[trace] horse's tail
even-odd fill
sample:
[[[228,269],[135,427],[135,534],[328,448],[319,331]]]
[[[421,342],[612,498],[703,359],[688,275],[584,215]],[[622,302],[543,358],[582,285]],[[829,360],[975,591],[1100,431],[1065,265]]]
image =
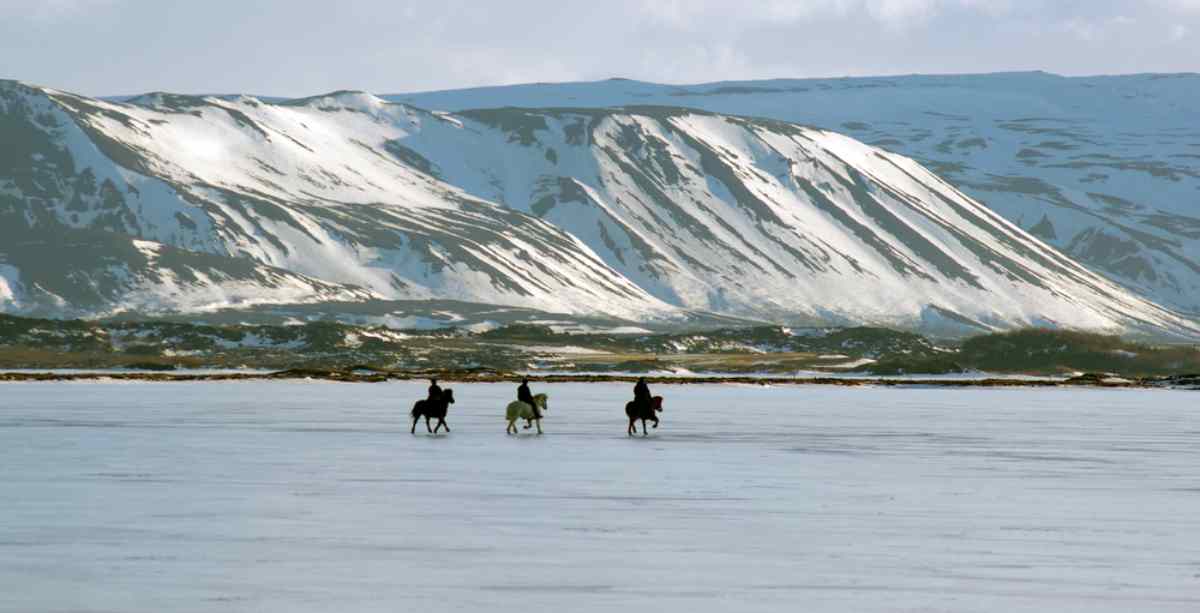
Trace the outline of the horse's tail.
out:
[[[422,409],[425,403],[425,400],[417,400],[414,404],[412,409],[410,415],[413,419],[417,419],[422,413]]]

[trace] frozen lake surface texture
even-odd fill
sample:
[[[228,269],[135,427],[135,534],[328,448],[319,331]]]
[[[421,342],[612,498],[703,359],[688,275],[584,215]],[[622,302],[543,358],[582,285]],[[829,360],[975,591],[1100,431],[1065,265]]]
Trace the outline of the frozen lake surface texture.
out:
[[[622,405],[631,392],[626,385],[574,384],[534,386],[551,397],[545,436],[505,436],[501,408],[515,393],[512,385],[457,385],[449,436],[409,435],[406,410],[425,389],[416,383],[353,385],[320,382],[132,383],[0,384],[0,611],[847,611],[1200,611],[1200,421],[1194,392],[1079,389],[927,389],[717,386],[654,386],[667,399],[662,427],[646,438],[626,438]]]

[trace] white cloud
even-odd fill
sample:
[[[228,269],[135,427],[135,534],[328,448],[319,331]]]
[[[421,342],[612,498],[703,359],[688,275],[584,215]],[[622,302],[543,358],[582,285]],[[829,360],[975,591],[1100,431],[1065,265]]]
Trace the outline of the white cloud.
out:
[[[558,58],[548,57],[525,57],[520,61],[513,61],[511,57],[502,56],[486,49],[457,49],[444,58],[444,68],[449,76],[459,82],[495,85],[504,85],[535,82],[558,82],[580,80],[583,76],[567,63]]]
[[[887,24],[901,25],[913,22],[926,20],[936,15],[945,3],[937,0],[875,0],[864,3],[864,8],[874,19]]]
[[[0,0],[0,74],[99,95],[161,89],[181,91],[240,91],[297,96],[347,87],[389,92],[532,81],[587,80],[618,76],[675,83],[786,76],[816,76],[1042,69],[1067,74],[1197,71],[1200,67],[1200,0],[751,0],[737,4],[729,0],[522,0],[488,3],[471,0],[352,0],[335,7],[325,0]],[[180,54],[178,49],[205,49],[204,54]]]
[[[106,8],[117,3],[117,0],[0,0],[0,16],[7,19],[22,20],[33,22],[54,22],[74,17],[94,10]]]
[[[1173,9],[1189,12],[1193,11],[1200,12],[1200,0],[1151,0],[1151,3]]]
[[[800,2],[789,0],[766,0],[751,7],[733,7],[727,2],[720,0],[642,0],[637,9],[645,20],[656,25],[685,30],[708,28],[717,23],[733,26],[740,26],[750,23],[790,23],[804,20],[835,8],[844,1],[840,0],[816,0],[809,2]]]
[[[903,27],[932,19],[951,9],[966,9],[994,16],[1010,12],[1014,0],[768,0],[736,6],[726,0],[643,0],[640,5],[640,13],[647,20],[658,25],[686,30],[710,28],[715,21],[730,27],[758,24],[787,24],[822,19],[841,19],[863,16],[888,27]]]
[[[1122,29],[1137,24],[1136,19],[1123,15],[1118,15],[1102,19],[1088,19],[1076,18],[1065,21],[1061,24],[1061,28],[1083,42],[1099,42],[1109,39]]]

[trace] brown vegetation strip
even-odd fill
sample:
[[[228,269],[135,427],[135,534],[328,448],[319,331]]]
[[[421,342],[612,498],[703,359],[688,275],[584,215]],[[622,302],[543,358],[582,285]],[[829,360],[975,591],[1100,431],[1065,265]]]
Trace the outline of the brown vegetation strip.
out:
[[[108,380],[162,382],[210,381],[297,380],[311,379],[353,383],[375,383],[393,380],[424,380],[433,375],[443,382],[470,383],[488,383],[519,382],[523,375],[513,373],[457,371],[439,372],[408,372],[355,369],[344,370],[292,369],[268,373],[221,373],[203,374],[136,372],[93,372],[79,373],[33,372],[0,372],[0,381],[19,382]],[[829,377],[794,378],[745,376],[723,377],[705,377],[647,376],[654,384],[677,384],[692,385],[715,384],[872,386],[965,388],[992,387],[1016,388],[1021,387],[1044,388],[1074,386],[1086,386],[1111,388],[1200,387],[1200,375],[1145,378],[1110,381],[1107,375],[1087,374],[1061,380],[1013,379],[913,379],[871,378],[853,379]],[[634,383],[639,377],[634,375],[577,374],[529,375],[531,381],[541,383]]]

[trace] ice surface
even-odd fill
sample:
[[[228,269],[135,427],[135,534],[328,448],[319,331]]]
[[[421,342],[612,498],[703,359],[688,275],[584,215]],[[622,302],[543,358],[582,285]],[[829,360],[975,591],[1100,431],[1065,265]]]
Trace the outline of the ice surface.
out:
[[[356,385],[317,382],[0,384],[0,611],[43,611],[637,611],[1200,611],[1200,422],[1192,393],[1167,391],[841,388],[834,387],[654,386],[667,399],[662,427],[647,438],[626,438],[621,406],[631,392],[626,386],[587,384],[534,386],[551,397],[545,436],[505,436],[501,408],[516,392],[511,385],[457,385],[449,436],[409,435],[404,409],[425,390],[419,383]]]

